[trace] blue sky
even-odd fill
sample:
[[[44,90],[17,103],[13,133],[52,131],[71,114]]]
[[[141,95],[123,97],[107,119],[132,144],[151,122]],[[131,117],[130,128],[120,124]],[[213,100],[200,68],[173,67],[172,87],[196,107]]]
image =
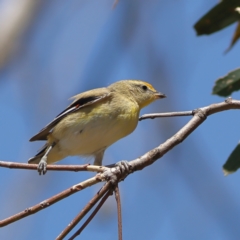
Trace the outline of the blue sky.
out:
[[[239,66],[239,43],[228,54],[224,55],[235,29],[234,25],[212,35],[197,37],[193,27],[194,23],[218,1],[173,1],[142,1],[120,1],[116,8],[112,9],[113,1],[107,0],[99,1],[53,0],[44,3],[33,19],[30,26],[20,40],[17,53],[0,72],[0,127],[1,131],[0,146],[0,159],[6,161],[26,162],[41,147],[41,143],[27,141],[67,106],[72,95],[89,89],[106,86],[120,79],[140,79],[150,82],[160,91],[166,94],[167,98],[156,102],[142,111],[142,113],[179,111],[190,110],[225,100],[211,94],[214,81]],[[228,111],[211,116],[193,133],[182,143],[151,166],[130,176],[120,184],[123,214],[123,239],[155,240],[162,239],[174,240],[207,239],[238,239],[240,234],[239,224],[240,218],[239,206],[240,194],[238,190],[239,172],[223,178],[222,166],[229,155],[239,141],[238,120],[239,115],[238,111]],[[89,173],[48,172],[45,176],[38,176],[36,171],[0,169],[1,204],[0,219],[5,218],[37,203],[93,175]],[[102,185],[98,185],[76,194],[36,214],[5,227],[0,232],[0,239],[54,239],[76,215]],[[188,121],[189,117],[140,121],[134,133],[111,146],[106,152],[104,160],[105,164],[126,160],[132,160],[165,141],[179,130]],[[112,196],[106,203],[96,217],[83,232],[81,239],[117,239],[117,214],[115,201]],[[81,164],[87,161],[77,157],[68,157],[58,164]],[[232,97],[238,99],[240,94],[236,92]]]

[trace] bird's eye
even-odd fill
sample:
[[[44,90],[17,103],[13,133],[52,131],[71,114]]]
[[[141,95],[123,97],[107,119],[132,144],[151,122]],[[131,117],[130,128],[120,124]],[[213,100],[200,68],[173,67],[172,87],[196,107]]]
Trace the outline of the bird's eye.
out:
[[[146,85],[143,85],[142,88],[145,92],[147,89],[148,89]]]

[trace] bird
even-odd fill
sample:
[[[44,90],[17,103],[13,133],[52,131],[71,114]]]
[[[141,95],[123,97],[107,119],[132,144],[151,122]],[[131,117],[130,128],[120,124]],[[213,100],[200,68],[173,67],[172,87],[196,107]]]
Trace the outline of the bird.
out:
[[[38,171],[40,175],[46,173],[47,169],[47,164],[52,164],[61,160],[69,156],[81,156],[85,157],[94,156],[94,165],[101,166],[105,150],[111,145],[117,141],[133,132],[137,126],[140,112],[140,110],[156,100],[161,99],[166,97],[166,95],[158,91],[149,83],[139,80],[120,80],[106,87],[94,89],[81,93],[72,97],[73,101],[67,108],[58,115],[47,125],[28,141],[46,141],[45,145],[42,147],[36,155],[28,160],[28,164],[38,164]]]

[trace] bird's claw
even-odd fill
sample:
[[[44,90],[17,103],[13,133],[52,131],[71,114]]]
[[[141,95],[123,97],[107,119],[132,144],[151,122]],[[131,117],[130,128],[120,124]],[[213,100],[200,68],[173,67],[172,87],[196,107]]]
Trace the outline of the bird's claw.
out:
[[[132,165],[127,161],[121,161],[115,164],[110,165],[106,166],[109,168],[104,172],[104,177],[106,180],[111,182],[112,186],[116,186],[117,185],[119,181],[123,181],[126,177],[128,174],[132,173]]]
[[[38,165],[38,168],[37,169],[39,173],[40,176],[42,174],[45,175],[47,171],[47,157],[45,156],[43,156]]]
[[[122,176],[122,180],[129,174],[132,172],[132,165],[130,165],[128,161],[124,160],[122,161],[121,161],[115,164],[115,166],[118,166],[120,170],[123,177]]]

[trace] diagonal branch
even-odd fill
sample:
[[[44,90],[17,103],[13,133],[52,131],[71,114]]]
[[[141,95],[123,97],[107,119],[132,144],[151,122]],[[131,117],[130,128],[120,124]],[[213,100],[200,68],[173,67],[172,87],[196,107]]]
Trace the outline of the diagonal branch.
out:
[[[229,110],[236,109],[240,109],[240,100],[234,100],[231,98],[227,98],[224,102],[208,105],[210,106],[203,107],[192,111],[193,116],[188,123],[173,136],[157,147],[151,150],[142,156],[136,159],[129,162],[132,167],[132,172],[140,170],[150,165],[160,158],[177,145],[183,141],[199,126],[205,121],[207,117],[213,114],[224,111]],[[108,176],[109,171],[103,173]],[[113,172],[113,169],[110,170]]]
[[[57,240],[63,239],[78,223],[94,206],[103,196],[109,189],[110,191],[111,183],[109,180],[100,190],[89,202],[82,210],[72,221],[72,222],[68,224],[68,225],[59,235],[56,239]]]
[[[57,194],[50,198],[45,200],[40,203],[33,206],[24,210],[24,211],[18,213],[10,217],[0,221],[0,227],[2,227],[19,220],[30,215],[42,210],[63,199],[75,193],[84,189],[97,183],[101,181],[101,179],[97,176],[94,177],[89,179],[75,185]]]
[[[103,197],[97,206],[92,213],[80,228],[69,238],[69,240],[73,240],[74,239],[79,235],[81,234],[81,233],[94,217],[100,209],[110,195],[112,195],[112,190],[110,189]]]
[[[113,183],[117,184],[129,174],[142,169],[150,165],[163,156],[169,151],[184,140],[199,126],[205,121],[208,116],[223,111],[234,109],[240,109],[240,101],[228,98],[223,102],[214,104],[191,111],[187,112],[177,112],[174,116],[184,116],[193,115],[189,122],[183,127],[173,136],[157,147],[151,150],[142,156],[134,160],[128,162],[130,167],[122,168],[118,165],[112,168],[91,166],[90,165],[76,166],[57,166],[49,165],[47,170],[57,170],[84,171],[95,171],[99,172],[96,176],[74,186],[26,210],[4,220],[0,221],[0,227],[2,227],[29,215],[39,211],[74,193],[101,181],[107,181],[103,188],[92,199],[86,206],[58,237],[57,239],[61,239],[67,235],[71,230],[109,190]],[[0,166],[4,167],[13,168],[36,169],[37,165],[24,164],[4,162],[0,161]],[[174,113],[163,114],[154,114],[146,118],[149,118],[167,116],[173,116]],[[120,204],[118,204],[118,212],[121,212],[120,208]],[[116,189],[116,197],[119,193],[117,187]],[[119,240],[122,236],[119,230]],[[144,116],[139,119],[146,119]],[[119,214],[118,219],[122,218]],[[119,224],[122,222],[120,219]]]
[[[104,179],[114,179],[114,177],[121,180],[121,176],[127,175],[130,173],[141,170],[146,167],[152,164],[157,160],[166,154],[166,153],[186,139],[193,131],[205,121],[207,117],[213,114],[227,110],[240,109],[240,100],[233,100],[232,98],[228,98],[223,102],[214,104],[191,111],[184,112],[179,113],[188,113],[186,115],[191,112],[193,116],[187,124],[183,127],[174,135],[163,143],[157,147],[151,150],[140,157],[127,163],[131,166],[131,171],[127,172],[121,171],[118,167],[114,167],[105,171],[101,174]],[[152,117],[157,117],[156,114],[152,114],[151,113]],[[147,118],[151,118],[149,114]],[[147,119],[141,117],[139,119]],[[178,111],[176,115],[179,114]],[[174,114],[170,113],[169,115]]]

